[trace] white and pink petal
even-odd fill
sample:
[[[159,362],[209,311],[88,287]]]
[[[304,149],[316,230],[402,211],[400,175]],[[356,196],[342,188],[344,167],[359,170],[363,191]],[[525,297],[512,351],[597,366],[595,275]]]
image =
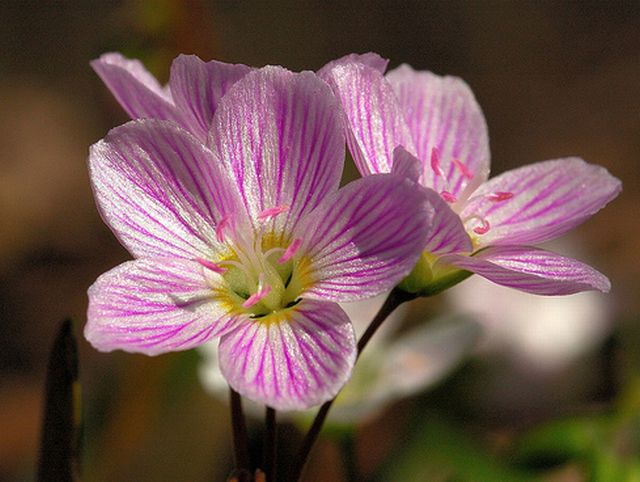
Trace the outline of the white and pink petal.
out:
[[[300,256],[308,261],[302,264],[301,279],[305,280],[306,290],[303,296],[340,302],[353,301],[374,296],[392,288],[413,268],[427,241],[435,214],[435,209],[430,203],[424,189],[404,177],[390,174],[378,174],[364,177],[349,184],[327,198],[321,206],[305,217],[296,230],[293,237],[301,239]]]
[[[84,333],[86,338],[97,350],[104,351],[121,350],[152,355],[173,351],[190,349],[231,330],[236,326],[238,320],[226,313],[216,301],[212,285],[216,273],[204,273],[205,268],[196,262],[167,258],[143,259],[126,262],[99,277],[88,291],[89,299],[88,318]]]
[[[325,77],[326,75],[330,75],[330,71],[335,67],[342,65],[357,64],[362,64],[372,68],[378,71],[382,74],[386,71],[389,61],[389,60],[382,57],[379,54],[371,52],[366,52],[368,53],[360,54],[353,53],[329,62],[318,71],[318,75],[321,77]]]
[[[471,241],[460,218],[442,198],[434,190],[420,186],[416,187],[423,190],[433,210],[432,226],[429,237],[424,250],[436,255],[459,252],[471,252],[473,248]],[[392,173],[406,177],[416,182],[420,176],[420,161],[402,147],[397,147],[394,153],[394,161]]]
[[[202,140],[206,141],[213,117],[222,98],[231,87],[236,82],[249,72],[251,68],[242,64],[232,64],[216,61],[205,62],[194,55],[180,55],[173,61],[169,83],[175,104],[182,111],[192,133]]]
[[[453,265],[461,269],[473,272],[498,284],[534,294],[543,295],[566,295],[591,290],[606,292],[610,291],[610,283],[607,277],[584,263],[542,249],[523,246],[497,246],[484,249],[474,256],[467,256],[456,254],[448,255],[440,258],[439,262]]]
[[[114,129],[102,140],[92,146],[89,158],[89,170],[95,198],[103,218],[126,248],[136,257],[150,257],[163,256],[189,258],[201,257],[208,258],[216,247],[215,225],[223,217],[240,209],[235,186],[213,154],[192,136],[171,122],[151,120],[131,121]]]
[[[320,404],[334,397],[349,378],[356,358],[356,342],[352,326],[346,314],[337,304],[304,299],[295,306],[263,318],[245,320],[238,328],[222,337],[219,346],[220,369],[231,387],[243,396],[278,410],[303,410]]]
[[[460,218],[442,198],[434,191],[430,189],[424,188],[430,204],[434,210],[431,223],[432,227],[426,244],[424,250],[435,255],[442,255],[452,253],[469,253],[473,251],[473,244]]]
[[[122,107],[132,119],[148,118],[173,121],[183,125],[184,121],[182,116],[176,107],[169,91],[163,88],[158,82],[145,68],[141,62],[135,59],[128,59],[118,53],[106,53],[91,62],[93,68],[100,77]]]
[[[423,163],[423,184],[439,192],[446,191],[457,197],[469,183],[476,173],[482,173],[485,181],[489,171],[490,156],[488,132],[483,114],[469,86],[460,78],[448,76],[439,76],[427,71],[416,71],[406,64],[386,73],[386,78],[393,88],[397,96],[399,104],[411,134],[417,156]]]
[[[379,70],[363,63],[346,62],[338,64],[322,72],[323,79],[329,84],[340,101],[348,122],[347,142],[355,163],[362,175],[390,172],[393,164],[393,154],[397,146],[402,146],[410,152],[415,153],[415,148],[400,105],[390,85]]]
[[[223,163],[230,167],[251,218],[257,222],[266,218],[277,233],[290,232],[302,214],[316,207],[325,196],[338,188],[342,172],[344,159],[344,135],[340,109],[328,86],[310,71],[296,74],[279,67],[270,66],[250,72],[235,84],[222,99],[215,114],[209,141]],[[270,211],[283,213],[271,219]]]
[[[402,146],[399,146],[395,148],[393,155],[393,163],[390,173],[405,177],[414,182],[418,182],[421,175],[422,168],[420,160],[410,153]]]
[[[490,228],[488,232],[477,239],[482,246],[498,244],[531,244],[545,241],[561,235],[590,217],[618,195],[621,190],[621,182],[610,174],[603,167],[587,163],[580,158],[566,158],[537,163],[506,172],[490,180],[479,187],[460,215],[464,218],[472,216],[486,220]],[[506,199],[496,201],[501,196]]]

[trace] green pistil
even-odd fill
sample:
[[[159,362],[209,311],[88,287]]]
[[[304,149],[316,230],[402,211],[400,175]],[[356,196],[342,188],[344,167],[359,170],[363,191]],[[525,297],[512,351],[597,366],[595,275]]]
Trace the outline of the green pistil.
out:
[[[275,253],[264,259],[261,267],[262,271],[254,276],[248,274],[252,271],[246,271],[234,266],[230,266],[223,276],[229,289],[241,310],[248,314],[253,318],[262,318],[272,313],[292,307],[299,302],[298,296],[302,289],[302,284],[296,269],[296,262],[291,260],[281,264],[277,262],[279,255]],[[246,308],[241,305],[259,290],[259,280],[261,274],[265,285],[269,285],[270,292],[252,306]]]

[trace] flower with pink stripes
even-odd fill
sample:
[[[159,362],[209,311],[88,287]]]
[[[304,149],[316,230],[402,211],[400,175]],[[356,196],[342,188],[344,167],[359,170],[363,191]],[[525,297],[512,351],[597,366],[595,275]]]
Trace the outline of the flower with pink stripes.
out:
[[[438,76],[426,71],[417,72],[406,64],[385,74],[387,61],[374,54],[348,56],[328,64],[319,73],[331,86],[342,105],[347,119],[347,141],[353,157],[362,175],[386,172],[401,173],[430,189],[432,202],[437,212],[434,228],[420,261],[411,274],[400,286],[409,291],[426,295],[437,293],[475,273],[497,283],[535,294],[560,295],[589,290],[609,291],[611,285],[606,277],[585,264],[530,245],[557,237],[584,221],[603,207],[620,193],[622,183],[601,167],[589,164],[578,158],[567,158],[541,162],[510,171],[488,180],[490,160],[488,134],[484,117],[469,87],[459,78]]]
[[[424,194],[412,188],[410,179],[392,174],[366,177],[339,188],[344,159],[344,130],[339,105],[326,84],[311,72],[295,74],[277,66],[252,71],[232,86],[218,102],[205,142],[171,120],[150,119],[133,121],[114,129],[90,149],[89,166],[95,197],[103,218],[134,258],[99,277],[90,290],[86,338],[100,351],[119,349],[151,355],[191,348],[218,337],[220,369],[231,386],[243,395],[277,409],[304,409],[332,398],[349,377],[357,351],[351,322],[336,302],[352,301],[374,296],[395,286],[415,266],[428,235],[435,211]]]

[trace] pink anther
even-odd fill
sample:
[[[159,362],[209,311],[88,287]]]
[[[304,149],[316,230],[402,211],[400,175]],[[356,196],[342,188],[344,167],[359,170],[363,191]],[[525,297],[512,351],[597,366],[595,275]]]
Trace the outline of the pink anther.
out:
[[[490,230],[490,226],[489,222],[485,219],[481,219],[481,226],[475,227],[473,230],[476,234],[481,235],[485,234]]]
[[[258,219],[262,220],[274,217],[288,210],[290,206],[286,205],[281,205],[273,207],[264,210],[257,215]]]
[[[473,173],[458,159],[453,158],[452,162],[459,171],[460,171],[462,175],[468,179],[473,179]]]
[[[489,201],[494,202],[499,202],[507,200],[513,198],[514,194],[511,192],[495,192],[486,196]]]
[[[271,288],[268,284],[260,287],[260,289],[255,293],[251,295],[248,299],[243,302],[242,306],[245,308],[250,308],[256,304],[265,297],[271,292]]]
[[[299,249],[302,243],[302,239],[296,238],[292,242],[287,248],[277,262],[280,264],[286,263],[288,261],[294,256]]]
[[[439,151],[437,147],[433,147],[431,151],[431,155],[430,162],[431,168],[437,177],[438,176],[444,176],[444,174],[440,166],[440,156]]]
[[[224,233],[223,233],[226,228],[230,223],[230,217],[228,216],[224,216],[216,226],[215,228],[216,236],[217,241],[221,243],[224,242]]]
[[[204,267],[219,274],[223,274],[227,271],[226,269],[211,261],[201,258],[197,258],[194,260]]]
[[[457,200],[457,198],[451,193],[447,191],[442,191],[441,190],[440,195],[446,202],[451,203],[455,203]]]

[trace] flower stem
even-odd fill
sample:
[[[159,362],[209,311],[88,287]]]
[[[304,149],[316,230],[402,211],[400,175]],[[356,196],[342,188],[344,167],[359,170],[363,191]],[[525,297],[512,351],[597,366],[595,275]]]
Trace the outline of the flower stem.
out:
[[[410,300],[415,299],[417,295],[395,288],[391,292],[378,312],[371,322],[367,329],[358,342],[357,349],[357,356],[358,358],[374,334],[390,314],[399,306],[403,303]],[[324,403],[319,410],[312,424],[303,441],[294,466],[292,472],[291,481],[299,481],[309,455],[319,435],[331,407],[336,397]]]
[[[80,446],[81,428],[80,385],[78,379],[78,353],[71,320],[65,320],[60,326],[53,342],[47,366],[44,411],[37,476],[37,480],[42,482],[63,480],[68,481],[80,481]]]
[[[231,417],[233,433],[234,452],[236,471],[240,472],[249,471],[250,468],[249,461],[248,438],[245,420],[243,412],[241,396],[234,390],[230,386],[230,399]]]
[[[266,407],[265,424],[264,450],[263,459],[263,468],[265,475],[266,482],[276,481],[275,476],[277,438],[276,411],[270,407]]]
[[[361,479],[358,474],[358,468],[356,452],[356,439],[354,431],[349,430],[339,436],[340,449],[342,456],[345,473],[345,480],[349,482],[356,482]]]

